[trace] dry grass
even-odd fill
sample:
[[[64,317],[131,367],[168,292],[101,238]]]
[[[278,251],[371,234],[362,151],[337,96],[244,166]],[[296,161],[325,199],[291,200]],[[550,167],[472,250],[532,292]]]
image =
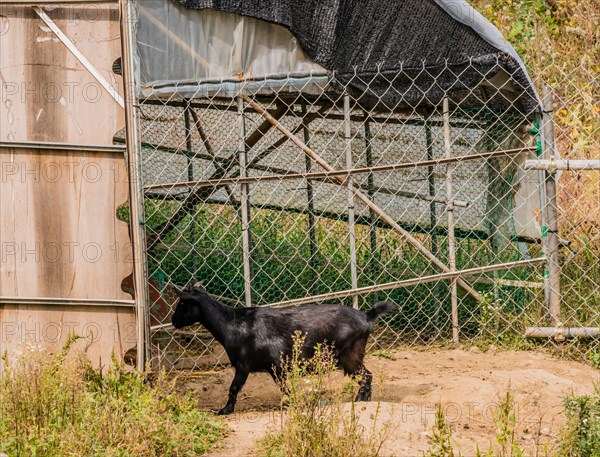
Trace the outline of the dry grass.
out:
[[[301,360],[299,356],[305,338],[297,334],[294,341],[294,348],[291,360],[286,361],[287,375],[280,381],[288,387],[289,409],[282,409],[281,429],[269,434],[258,443],[260,455],[267,457],[375,457],[380,455],[381,449],[391,430],[389,423],[380,423],[378,406],[376,414],[369,418],[368,427],[361,420],[357,405],[352,401],[347,401],[355,387],[350,382],[341,388],[333,388],[328,384],[329,374],[335,370],[334,358],[330,349],[325,346],[318,346],[313,359]]]
[[[193,398],[175,391],[162,375],[158,375],[151,386],[146,381],[144,373],[126,372],[116,363],[105,373],[93,369],[87,358],[69,354],[74,336],[57,355],[40,348],[31,348],[14,361],[4,356],[4,369],[0,382],[0,452],[12,456],[60,457],[67,456],[137,457],[198,456],[215,446],[224,433],[224,425],[199,411]]]
[[[525,62],[538,88],[544,81],[554,89],[556,96],[555,117],[558,148],[562,156],[571,159],[600,159],[600,27],[600,2],[596,0],[495,0],[491,1],[471,0],[472,4],[497,27],[513,45]],[[564,173],[560,183],[559,203],[561,207],[562,230],[593,231],[593,238],[600,245],[600,178],[597,172],[581,173]]]

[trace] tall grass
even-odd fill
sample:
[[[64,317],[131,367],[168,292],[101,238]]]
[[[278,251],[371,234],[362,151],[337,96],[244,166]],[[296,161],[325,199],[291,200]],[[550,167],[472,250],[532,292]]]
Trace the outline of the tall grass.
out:
[[[151,387],[142,373],[123,371],[116,360],[106,372],[95,370],[85,356],[72,354],[73,336],[57,355],[40,348],[30,348],[14,361],[3,356],[4,368],[0,380],[0,452],[13,457],[61,457],[65,456],[139,457],[200,456],[216,445],[225,432],[223,424],[197,410],[195,400],[188,395],[177,392],[164,376],[158,374]]]
[[[428,451],[423,454],[423,457],[455,457],[455,452],[451,441],[452,435],[452,431],[450,426],[447,422],[441,404],[437,404],[434,425],[432,429],[432,444],[428,450]]]
[[[288,410],[282,410],[282,424],[280,429],[269,434],[258,443],[259,454],[265,457],[375,457],[380,455],[382,447],[390,431],[390,422],[382,422],[379,416],[379,404],[366,427],[360,420],[360,409],[353,401],[344,402],[352,392],[352,385],[348,383],[345,387],[332,388],[329,384],[329,376],[335,369],[334,359],[330,348],[325,345],[317,346],[314,357],[304,360],[300,358],[305,338],[296,333],[292,357],[285,362],[287,374],[279,381],[287,388]]]

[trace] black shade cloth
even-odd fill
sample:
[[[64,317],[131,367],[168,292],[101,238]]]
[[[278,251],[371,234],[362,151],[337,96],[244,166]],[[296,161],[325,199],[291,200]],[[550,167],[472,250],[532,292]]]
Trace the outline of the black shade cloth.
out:
[[[469,27],[454,19],[432,0],[172,0],[188,8],[209,9],[248,16],[284,26],[295,36],[308,56],[332,73],[333,87],[339,90],[345,89],[365,106],[389,109],[411,109],[437,105],[446,94],[452,99],[464,101],[464,91],[477,87],[482,80],[491,78],[501,69],[511,75],[517,96],[511,100],[499,98],[497,102],[526,113],[538,110],[537,97],[520,63],[507,53],[499,50]],[[483,97],[475,96],[470,102],[474,105]]]

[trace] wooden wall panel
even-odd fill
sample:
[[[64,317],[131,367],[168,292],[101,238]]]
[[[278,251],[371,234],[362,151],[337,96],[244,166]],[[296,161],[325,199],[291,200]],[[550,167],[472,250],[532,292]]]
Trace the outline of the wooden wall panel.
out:
[[[19,351],[26,350],[27,345],[42,346],[51,350],[59,350],[64,344],[69,334],[73,333],[85,337],[76,343],[75,349],[84,351],[95,366],[108,366],[111,362],[112,351],[121,360],[124,353],[136,344],[136,331],[135,314],[133,308],[75,306],[55,306],[50,308],[46,306],[20,304],[19,306],[9,305],[0,306],[0,353],[8,352],[10,358],[14,360]]]
[[[121,289],[121,281],[132,273],[131,248],[127,224],[116,219],[116,208],[128,200],[128,183],[123,153],[87,150],[70,150],[14,147],[7,143],[66,143],[72,145],[111,145],[114,134],[124,127],[124,110],[29,6],[0,5],[0,143],[5,143],[0,148],[0,350],[13,354],[25,343],[56,347],[61,346],[71,331],[88,337],[79,343],[95,364],[108,364],[113,349],[118,358],[136,343],[135,307],[126,307],[59,304],[66,299],[130,301],[132,297]],[[117,4],[97,5],[49,5],[42,7],[46,13],[108,82],[123,96],[122,78],[112,72],[113,62],[120,57],[120,30]],[[56,299],[55,303],[39,304],[34,299]]]
[[[0,33],[0,88],[1,92],[0,115],[0,141],[31,141],[60,142],[80,144],[112,144],[113,134],[124,126],[124,111],[113,98],[82,65],[30,7],[0,6],[0,14],[4,16]],[[44,7],[47,14],[86,57],[110,84],[115,84],[122,96],[122,78],[112,72],[113,62],[120,57],[120,39],[118,9],[116,5],[69,5]]]
[[[109,153],[1,148],[0,153],[0,261],[0,297],[38,297],[124,300],[132,297],[121,290],[121,281],[132,272],[131,249],[127,224],[116,219],[116,208],[126,201],[128,193],[125,163],[122,155]]]

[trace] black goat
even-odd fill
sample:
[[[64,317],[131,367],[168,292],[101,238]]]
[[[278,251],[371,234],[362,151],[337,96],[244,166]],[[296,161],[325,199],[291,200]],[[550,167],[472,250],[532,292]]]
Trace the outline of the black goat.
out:
[[[235,375],[230,387],[228,402],[217,414],[229,414],[233,412],[237,396],[251,372],[268,372],[278,384],[282,377],[282,359],[292,355],[293,336],[297,330],[306,337],[300,357],[307,358],[313,356],[315,346],[319,343],[331,344],[337,365],[343,369],[344,373],[355,378],[361,377],[359,390],[355,401],[369,401],[371,397],[371,387],[372,375],[363,365],[366,343],[374,323],[380,315],[390,312],[394,307],[388,302],[379,302],[366,313],[346,306],[338,305],[308,305],[284,308],[249,307],[245,308],[232,308],[211,297],[201,285],[196,284],[190,292],[178,291],[179,300],[172,318],[172,324],[177,329],[200,322],[225,349],[231,364],[235,369]]]

